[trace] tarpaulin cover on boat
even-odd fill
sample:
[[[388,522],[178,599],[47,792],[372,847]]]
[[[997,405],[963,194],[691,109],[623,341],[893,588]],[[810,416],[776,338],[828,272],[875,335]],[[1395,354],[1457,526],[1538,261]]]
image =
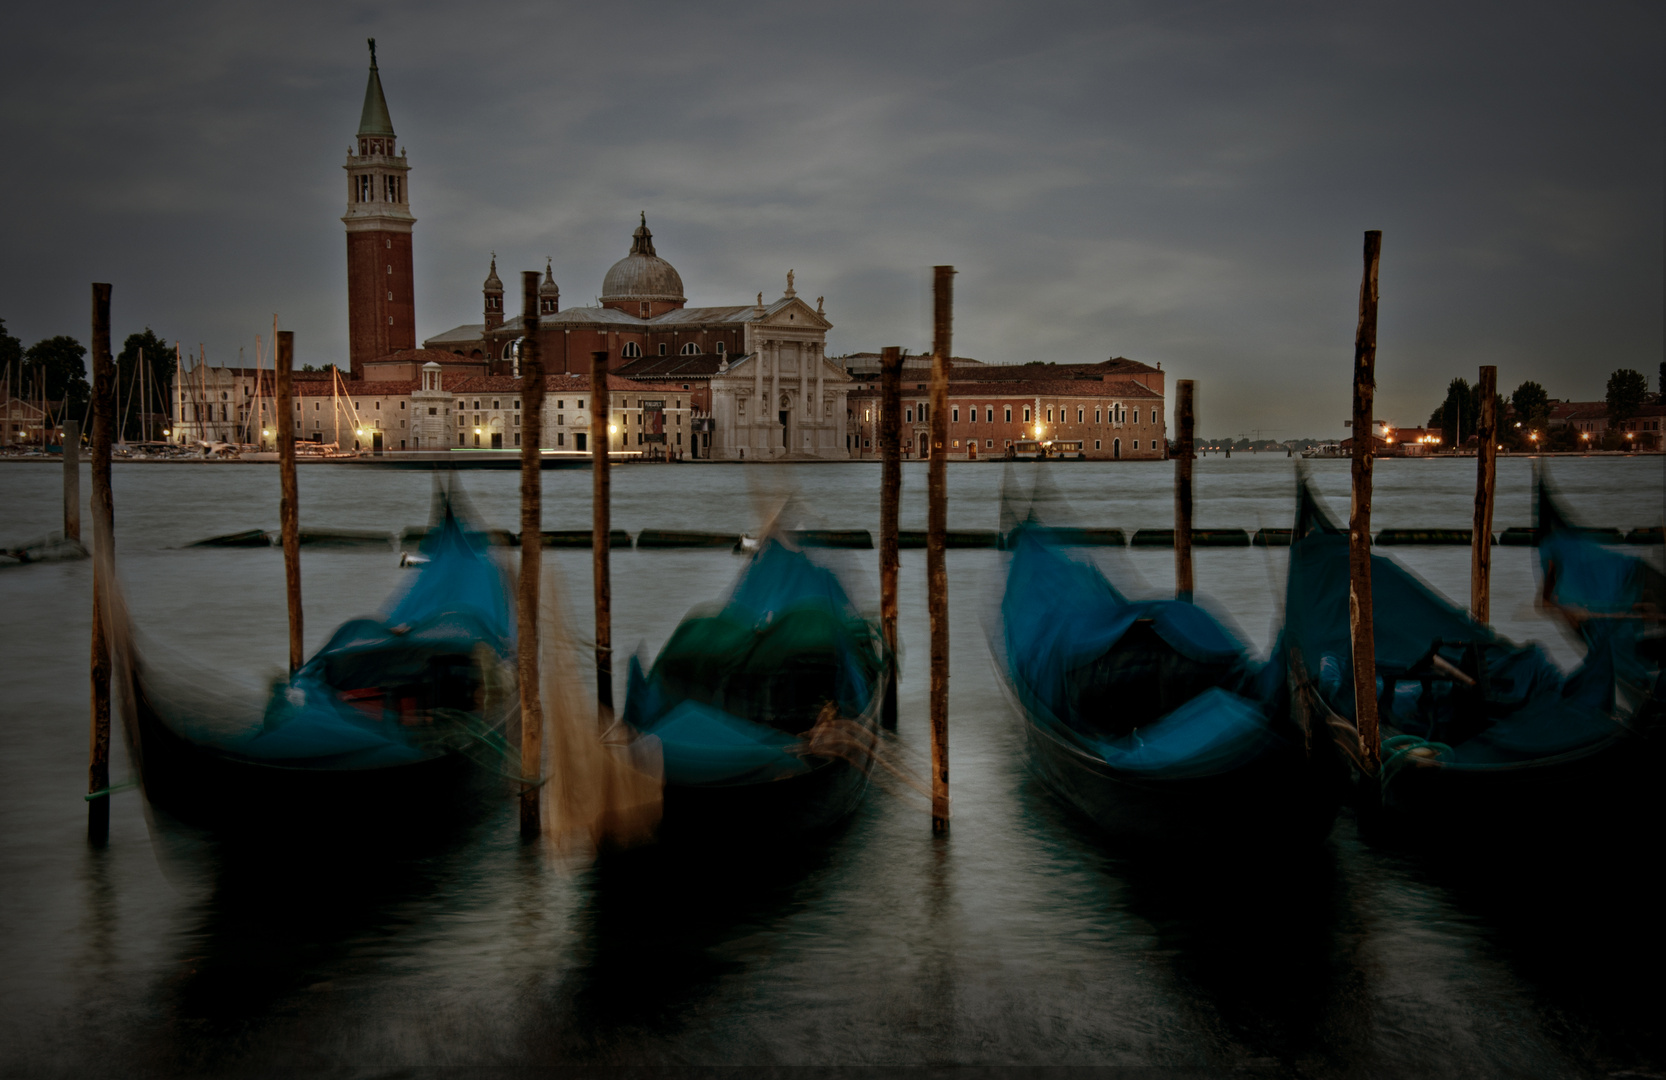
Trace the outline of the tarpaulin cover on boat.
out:
[[[666,782],[685,785],[735,784],[780,778],[807,771],[811,766],[796,749],[829,700],[849,719],[865,713],[879,684],[881,658],[871,624],[860,617],[835,574],[772,537],[750,559],[727,600],[718,609],[691,613],[677,628],[646,675],[636,657],[630,661],[625,722],[662,740]]]
[[[1115,588],[1096,565],[1070,558],[1048,530],[1025,523],[1009,534],[1011,557],[1001,608],[1005,655],[1011,683],[1032,720],[1067,738],[1115,770],[1158,779],[1218,775],[1239,767],[1284,742],[1269,720],[1269,699],[1282,682],[1276,670],[1270,679],[1246,659],[1244,647],[1225,627],[1196,604],[1170,600],[1132,601]]]
[[[226,723],[224,716],[197,716],[202,711],[184,707],[168,712],[167,724],[196,745],[249,763],[308,769],[371,769],[423,761],[454,748],[454,725],[434,722],[437,710],[460,716],[480,710],[484,670],[513,657],[515,646],[507,583],[502,570],[491,560],[484,534],[467,531],[447,507],[443,522],[423,543],[429,559],[377,617],[348,620],[296,674],[274,686],[259,726]],[[482,665],[482,649],[492,661]]]
[[[1399,748],[1419,747],[1425,755],[1453,767],[1481,769],[1600,749],[1625,732],[1614,716],[1614,654],[1607,641],[1597,641],[1579,669],[1566,677],[1537,645],[1518,646],[1480,623],[1385,556],[1371,556],[1371,574],[1379,714],[1386,740],[1403,735]],[[1286,645],[1298,656],[1331,710],[1351,720],[1355,717],[1349,621],[1349,553],[1347,537],[1326,518],[1304,480],[1299,493],[1298,537],[1291,551],[1286,601]],[[1566,562],[1584,597],[1603,605],[1622,602],[1614,587],[1626,578],[1609,566],[1594,574],[1585,571],[1608,561],[1599,547],[1569,531],[1558,530],[1541,549]],[[1386,776],[1394,771],[1390,752]]]

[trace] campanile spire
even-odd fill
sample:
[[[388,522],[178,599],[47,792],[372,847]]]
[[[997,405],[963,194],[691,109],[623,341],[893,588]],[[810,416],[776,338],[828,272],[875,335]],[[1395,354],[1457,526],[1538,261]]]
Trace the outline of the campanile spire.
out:
[[[353,377],[361,377],[363,363],[415,345],[414,298],[411,239],[415,218],[411,215],[407,182],[409,164],[396,139],[376,61],[375,40],[369,39],[370,67],[358,131],[345,165],[349,182],[347,213],[342,219],[347,232],[349,307],[349,359]]]

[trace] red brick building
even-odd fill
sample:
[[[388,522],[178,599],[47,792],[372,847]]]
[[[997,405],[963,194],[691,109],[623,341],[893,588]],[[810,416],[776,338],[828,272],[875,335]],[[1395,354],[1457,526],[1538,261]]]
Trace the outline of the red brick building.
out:
[[[1164,415],[1164,374],[1160,369],[1121,357],[1098,364],[957,365],[952,371],[948,395],[949,457],[1035,456],[1040,450],[1102,460],[1158,460],[1166,457],[1166,425]],[[902,399],[905,454],[925,458],[929,451],[929,377],[926,368],[905,369]],[[852,458],[878,457],[879,382],[876,376],[859,384],[848,395]]]

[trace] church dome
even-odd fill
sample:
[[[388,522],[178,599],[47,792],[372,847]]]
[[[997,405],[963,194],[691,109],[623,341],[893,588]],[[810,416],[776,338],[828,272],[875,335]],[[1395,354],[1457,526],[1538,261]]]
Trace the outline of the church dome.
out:
[[[646,225],[644,212],[640,226],[635,232],[629,254],[611,267],[604,278],[600,300],[604,303],[612,301],[650,301],[685,302],[680,274],[670,264],[655,254],[651,234]]]
[[[503,284],[497,272],[495,262],[495,251],[491,260],[489,275],[483,284],[483,291],[503,293]]]

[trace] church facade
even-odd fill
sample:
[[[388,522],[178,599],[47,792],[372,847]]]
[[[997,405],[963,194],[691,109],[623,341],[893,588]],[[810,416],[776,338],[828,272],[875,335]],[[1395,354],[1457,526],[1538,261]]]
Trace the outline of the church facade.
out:
[[[820,297],[814,307],[798,296],[791,270],[782,296],[766,304],[761,292],[752,304],[689,308],[679,272],[657,252],[643,214],[626,255],[605,273],[598,306],[561,309],[559,289],[548,264],[537,294],[539,355],[549,373],[589,373],[592,352],[607,352],[610,371],[637,383],[690,394],[695,411],[691,450],[694,457],[723,460],[847,459],[846,396],[852,379],[825,354],[826,332],[832,327]],[[482,322],[454,328],[424,341],[428,354],[450,352],[456,362],[482,362],[491,374],[511,374],[526,328],[521,316],[505,317],[505,290],[494,257],[482,291]]]

